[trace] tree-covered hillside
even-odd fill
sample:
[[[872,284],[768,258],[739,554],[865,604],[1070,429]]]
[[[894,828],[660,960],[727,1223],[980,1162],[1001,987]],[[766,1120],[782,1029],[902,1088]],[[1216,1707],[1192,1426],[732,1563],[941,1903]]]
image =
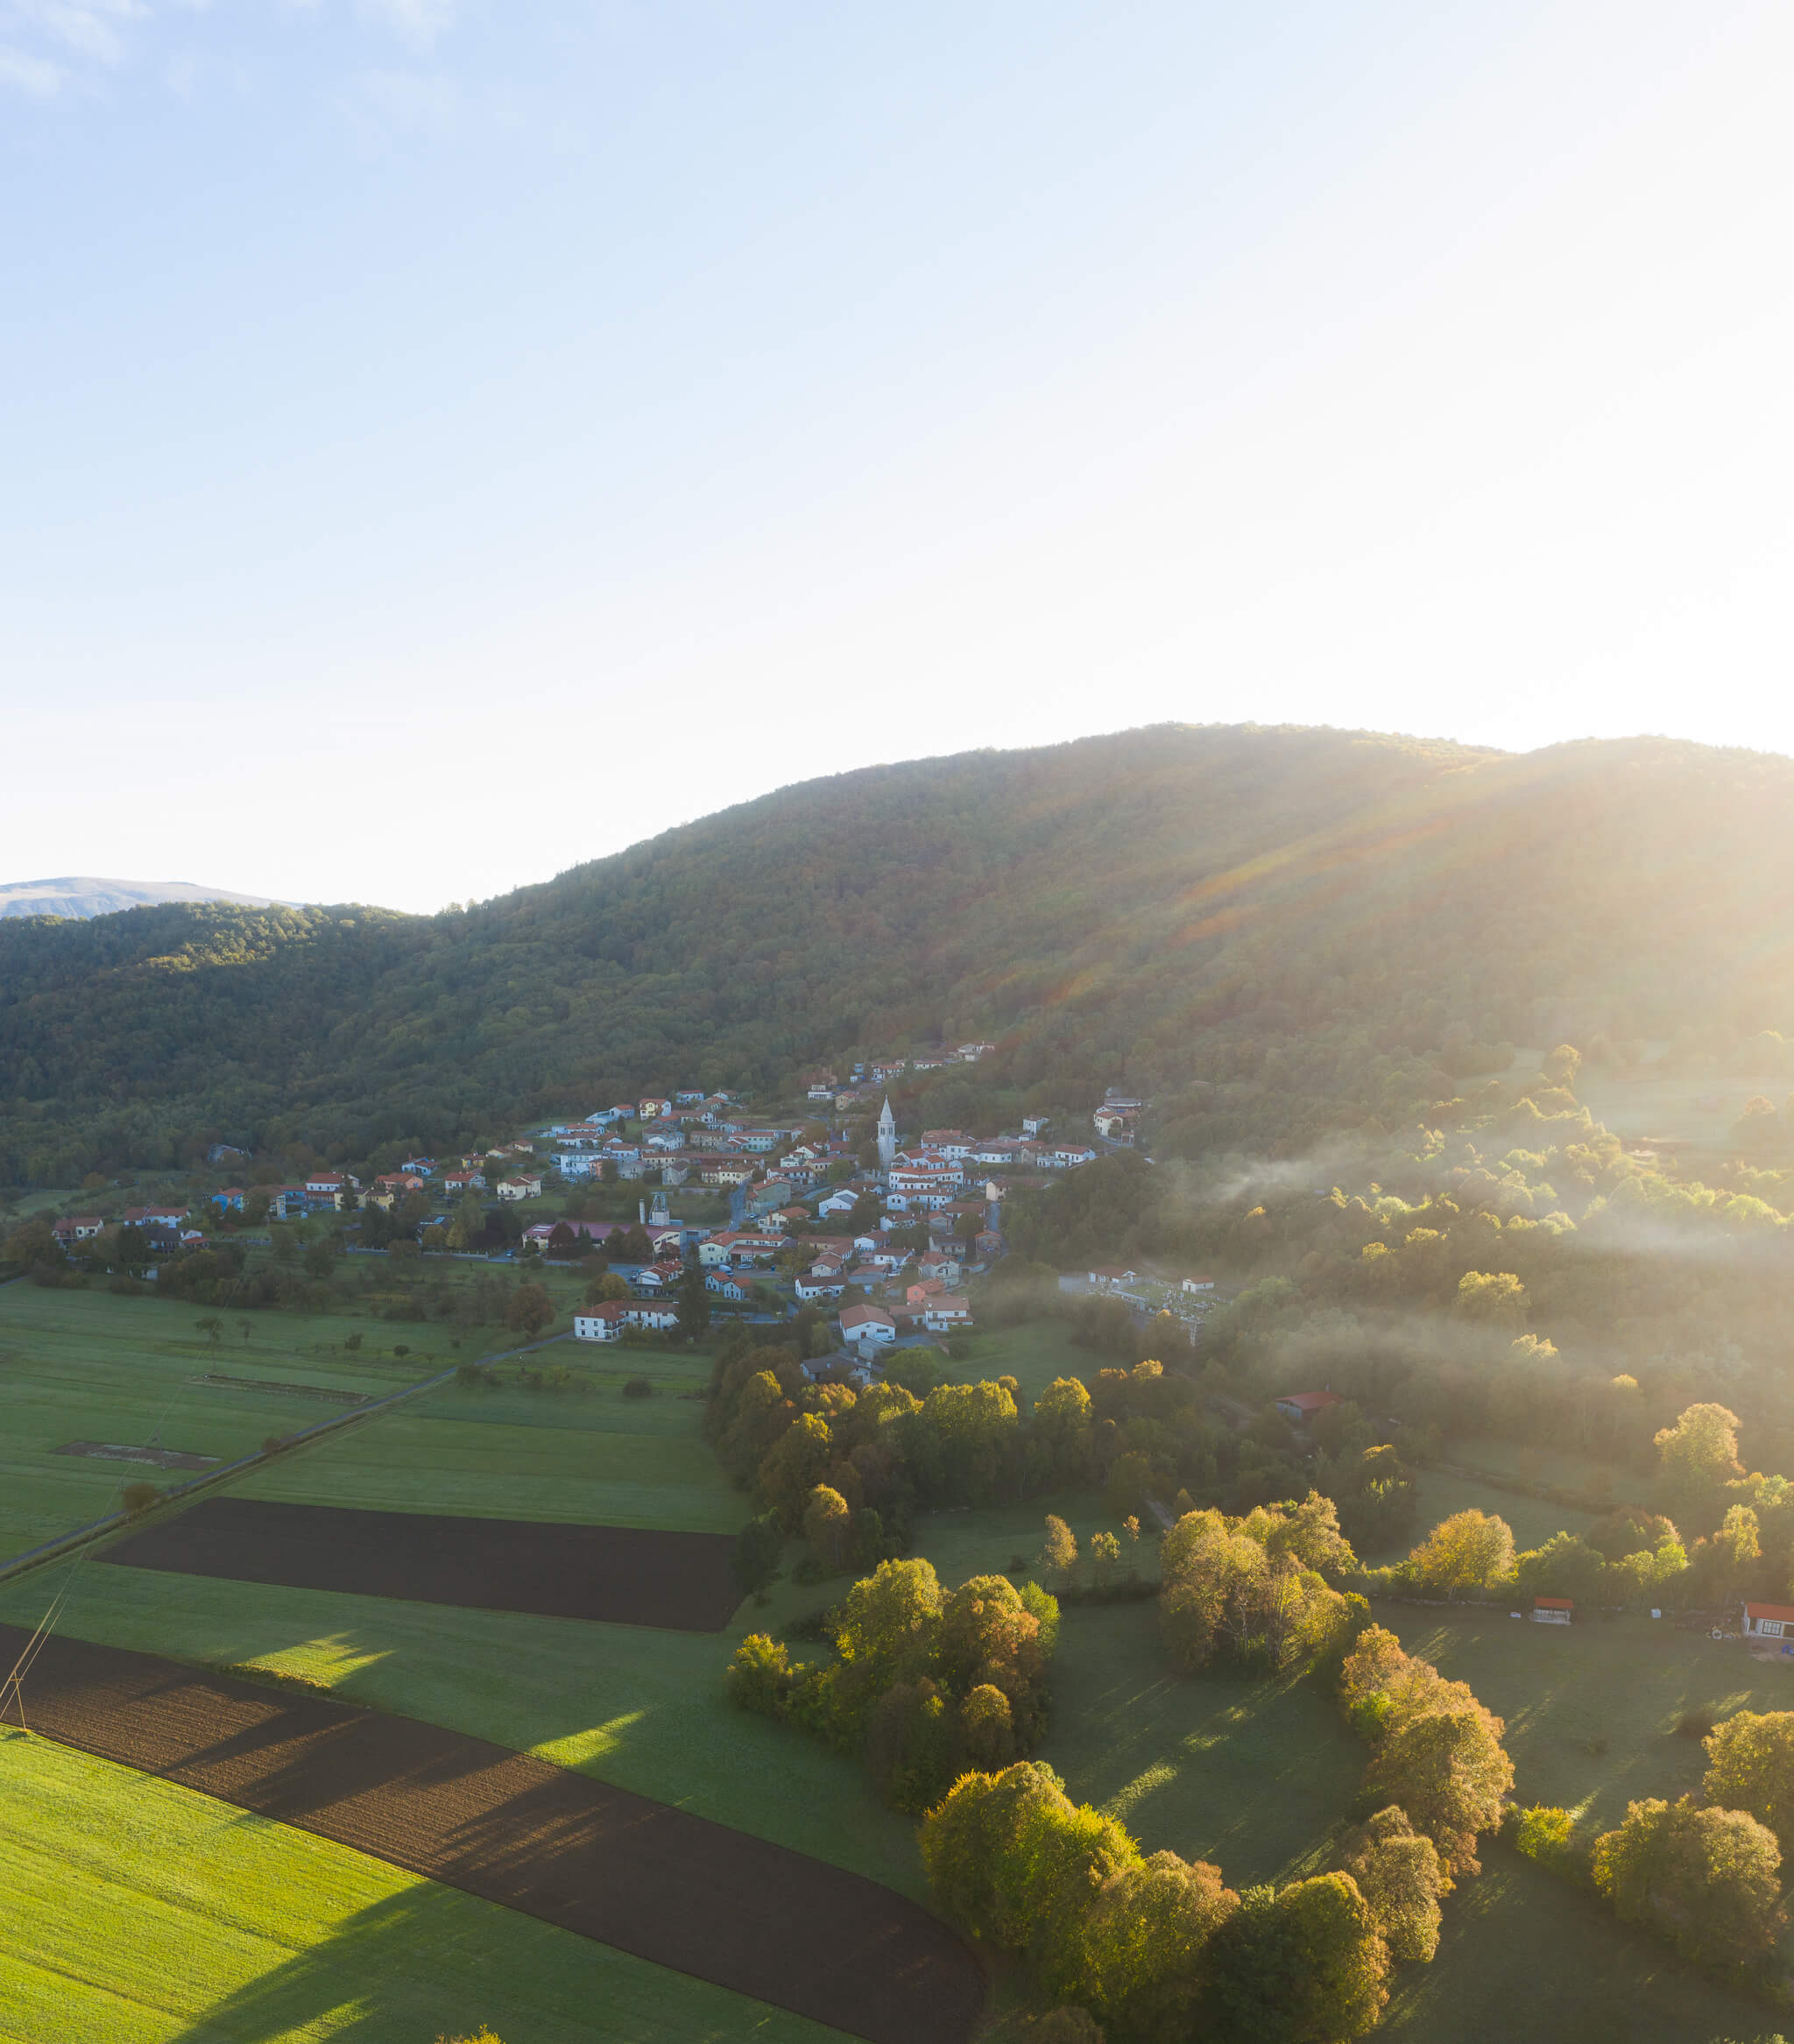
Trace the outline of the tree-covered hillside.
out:
[[[1651,739],[1570,746],[1522,757],[1337,731],[1162,727],[1049,748],[920,761],[800,784],[487,903],[420,918],[374,910],[162,906],[81,923],[41,918],[0,923],[0,1177],[38,1183],[179,1159],[202,1135],[362,1154],[387,1140],[448,1145],[513,1120],[680,1083],[773,1088],[815,1061],[987,1035],[999,1051],[909,1105],[928,1116],[1084,1109],[1111,1084],[1151,1095],[1161,1149],[1299,1145],[1328,1128],[1403,1115],[1526,1045],[1574,1041],[1595,1061],[1632,1038],[1666,1038],[1723,1061],[1760,1031],[1794,1029],[1794,761]]]

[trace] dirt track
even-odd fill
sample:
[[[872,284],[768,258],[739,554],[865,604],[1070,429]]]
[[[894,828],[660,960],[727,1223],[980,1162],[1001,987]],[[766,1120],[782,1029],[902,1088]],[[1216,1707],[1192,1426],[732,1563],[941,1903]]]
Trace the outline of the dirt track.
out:
[[[957,2044],[968,2036],[984,2002],[984,1977],[971,1952],[941,1922],[897,1893],[806,1857],[483,1741],[419,1722],[259,1687],[142,1654],[59,1637],[45,1648],[25,1685],[25,1710],[33,1732],[173,1780],[660,1963],[882,2044]],[[28,1635],[0,1625],[0,1671],[13,1666]]]
[[[717,1631],[728,1623],[742,1596],[731,1572],[732,1539],[720,1535],[370,1510],[218,1496],[124,1539],[98,1558],[104,1561],[171,1572],[457,1606],[700,1631]]]

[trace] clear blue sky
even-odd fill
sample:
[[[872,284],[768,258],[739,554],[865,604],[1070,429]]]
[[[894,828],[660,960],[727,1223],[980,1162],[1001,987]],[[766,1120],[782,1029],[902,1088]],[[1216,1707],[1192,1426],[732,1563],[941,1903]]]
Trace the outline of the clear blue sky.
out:
[[[498,892],[773,786],[870,761],[1183,718],[1370,725],[1523,746],[1646,729],[1794,752],[1787,626],[1794,355],[1793,9],[1774,4],[496,4],[452,0],[0,0],[0,881],[91,872],[421,908]]]

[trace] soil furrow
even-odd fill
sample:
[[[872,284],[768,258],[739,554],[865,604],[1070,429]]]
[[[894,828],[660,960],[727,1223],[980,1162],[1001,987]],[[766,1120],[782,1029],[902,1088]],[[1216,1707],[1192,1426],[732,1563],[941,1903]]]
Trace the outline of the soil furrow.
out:
[[[344,1508],[237,1497],[214,1497],[122,1540],[99,1557],[102,1561],[176,1573],[448,1605],[698,1631],[719,1631],[729,1623],[742,1596],[731,1568],[733,1540],[725,1535]]]
[[[25,1685],[24,1710],[33,1732],[181,1784],[676,1970],[881,2044],[953,2044],[969,2035],[984,2000],[984,1976],[971,1949],[926,1910],[873,1882],[702,1818],[441,1726],[261,1687],[149,1656],[74,1639],[54,1638],[41,1651]],[[11,1667],[27,1642],[23,1630],[0,1625],[0,1668]]]

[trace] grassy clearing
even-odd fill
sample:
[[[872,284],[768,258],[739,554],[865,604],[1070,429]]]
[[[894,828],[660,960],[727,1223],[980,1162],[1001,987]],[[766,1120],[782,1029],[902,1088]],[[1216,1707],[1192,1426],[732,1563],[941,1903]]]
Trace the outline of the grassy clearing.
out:
[[[228,1460],[256,1449],[266,1436],[305,1425],[341,1409],[322,1403],[194,1383],[208,1372],[335,1388],[378,1396],[417,1381],[424,1358],[357,1361],[333,1350],[365,1324],[333,1316],[254,1315],[246,1341],[232,1317],[217,1345],[194,1330],[201,1311],[94,1291],[52,1291],[21,1283],[0,1290],[0,1557],[11,1555],[105,1513],[123,1483],[143,1476],[165,1484],[179,1477],[131,1464],[60,1455],[54,1450],[75,1439],[139,1445],[159,1428],[159,1445]]]
[[[1596,1119],[1614,1134],[1627,1139],[1656,1136],[1718,1152],[1730,1149],[1729,1129],[1741,1114],[1747,1100],[1763,1093],[1779,1105],[1790,1091],[1787,1073],[1741,1077],[1729,1074],[1694,1078],[1627,1079],[1586,1070],[1577,1078],[1577,1096]]]
[[[964,1347],[965,1360],[943,1365],[943,1378],[956,1383],[1014,1376],[1027,1401],[1033,1403],[1056,1378],[1072,1376],[1092,1380],[1106,1359],[1073,1344],[1063,1322],[1049,1319],[959,1338],[955,1344]]]
[[[1600,1496],[1604,1488],[1615,1503],[1632,1502],[1649,1505],[1654,1487],[1649,1476],[1616,1464],[1606,1463],[1571,1452],[1528,1446],[1487,1436],[1462,1436],[1451,1441],[1444,1459],[1466,1466]]]
[[[269,2044],[314,2038],[390,2044],[491,2025],[510,2044],[584,2044],[602,2009],[604,2036],[633,2044],[672,2044],[752,2036],[771,2044],[822,2044],[839,2033],[398,1870],[340,1845],[239,1811],[191,1791],[15,1731],[0,1735],[0,2035],[41,2044]]]
[[[1735,1640],[1720,1642],[1639,1616],[1559,1629],[1514,1621],[1503,1612],[1451,1612],[1378,1604],[1377,1620],[1397,1633],[1406,1649],[1433,1661],[1447,1676],[1466,1681],[1480,1699],[1507,1722],[1506,1744],[1515,1763],[1517,1795],[1524,1801],[1574,1807],[1601,1829],[1620,1822],[1628,1800],[1654,1795],[1670,1798],[1698,1788],[1706,1762],[1699,1741],[1676,1736],[1673,1727],[1683,1711],[1704,1706],[1721,1716],[1741,1708],[1769,1711],[1794,1709],[1794,1660],[1757,1661]]]
[[[1434,1469],[1416,1471],[1418,1515],[1411,1530],[1384,1548],[1366,1552],[1363,1560],[1379,1565],[1400,1560],[1438,1523],[1459,1511],[1472,1509],[1502,1517],[1512,1529],[1517,1551],[1541,1545],[1560,1529],[1579,1533],[1595,1523],[1598,1514],[1541,1501],[1475,1480]]]
[[[547,1352],[549,1363],[568,1362],[591,1388],[584,1390],[533,1391],[517,1386],[511,1365],[502,1366],[500,1389],[448,1385],[367,1425],[279,1460],[234,1487],[237,1495],[331,1505],[732,1533],[748,1516],[747,1500],[728,1486],[701,1433],[702,1404],[688,1396],[708,1381],[709,1355],[607,1348],[579,1350],[564,1343]],[[621,1397],[625,1379],[646,1376],[655,1395],[639,1401]]]
[[[1327,1696],[1308,1682],[1182,1679],[1169,1672],[1159,1647],[1156,1604],[1068,1608],[1063,1615],[1061,1647],[1054,1669],[1055,1714],[1052,1731],[1039,1756],[1060,1770],[1072,1795],[1110,1811],[1153,1850],[1166,1847],[1220,1865],[1231,1885],[1294,1878],[1309,1871],[1331,1827],[1344,1818],[1362,1770],[1364,1755]]]
[[[1328,1697],[1307,1681],[1261,1683],[1170,1676],[1159,1656],[1155,1609],[1146,1606],[1067,1609],[1054,1677],[1055,1724],[1039,1755],[1063,1774],[1070,1793],[1110,1810],[1151,1850],[1167,1847],[1218,1864],[1230,1885],[1293,1879],[1327,1866],[1336,1828],[1348,1819],[1366,1758]],[[1775,2026],[1773,2013],[1704,1979],[1571,1886],[1491,1842],[1482,1877],[1463,1883],[1446,1904],[1444,1936],[1434,1963],[1402,1971],[1383,2032],[1409,2044],[1584,2044],[1619,2037],[1635,2044],[1692,2044],[1758,2036]],[[1432,1624],[1433,1614],[1385,1605],[1377,1616],[1508,1718],[1508,1739],[1524,1800],[1587,1803],[1602,1825],[1618,1820],[1628,1797],[1677,1793],[1699,1782],[1700,1748],[1668,1732],[1689,1701],[1763,1708],[1794,1706],[1794,1662],[1786,1676],[1742,1658],[1740,1651],[1647,1625],[1557,1630],[1477,1618]],[[1012,1991],[985,2044],[1018,2044],[1027,2035],[1026,1994]],[[1604,1757],[1587,1750],[1600,1727],[1611,1742]]]

